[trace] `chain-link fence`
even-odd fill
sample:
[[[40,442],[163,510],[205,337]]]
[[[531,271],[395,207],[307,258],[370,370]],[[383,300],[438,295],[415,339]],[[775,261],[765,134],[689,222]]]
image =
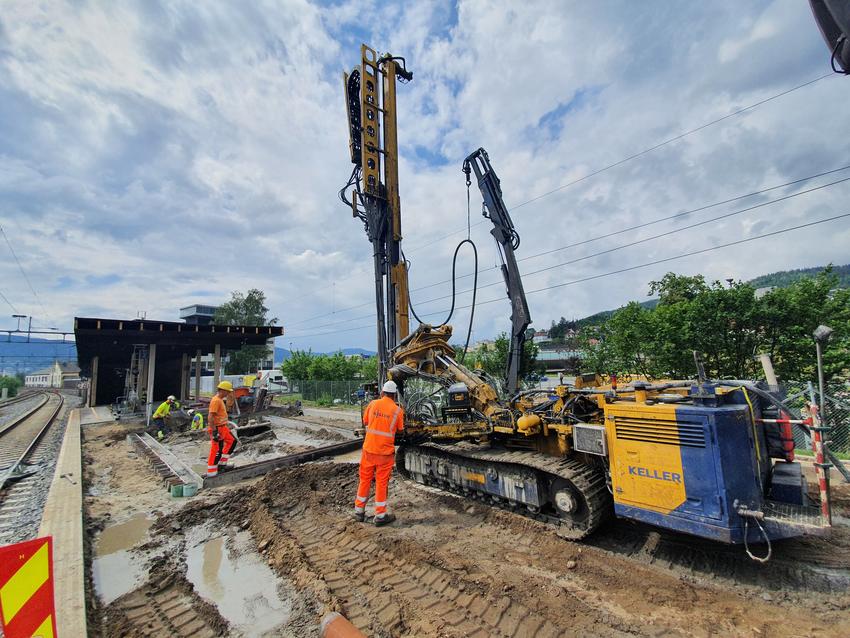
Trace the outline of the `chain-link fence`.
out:
[[[829,434],[830,448],[833,452],[844,455],[850,453],[850,385],[843,382],[827,383],[824,392],[825,400],[826,423],[831,429]],[[799,413],[804,406],[814,398],[815,402],[819,404],[820,397],[817,383],[803,382],[785,382],[784,386],[787,393],[785,403]],[[811,449],[810,435],[802,428],[794,427],[795,446],[804,449]]]
[[[314,401],[320,405],[358,405],[365,396],[361,388],[364,380],[329,381],[309,380],[291,380],[289,386],[291,394],[298,394],[302,400]]]

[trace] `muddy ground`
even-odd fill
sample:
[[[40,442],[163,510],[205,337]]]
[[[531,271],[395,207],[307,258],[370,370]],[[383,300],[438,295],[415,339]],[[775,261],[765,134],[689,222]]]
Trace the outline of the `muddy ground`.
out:
[[[351,520],[350,509],[356,485],[356,467],[353,463],[321,462],[274,472],[262,479],[200,494],[192,499],[171,499],[148,467],[122,441],[126,428],[112,425],[85,430],[88,529],[95,587],[90,596],[92,636],[316,636],[323,613],[339,610],[371,636],[850,636],[850,528],[841,521],[830,538],[777,542],[774,559],[764,567],[749,561],[740,550],[618,521],[608,524],[586,544],[561,539],[546,525],[393,477],[389,504],[400,520],[384,529]],[[314,436],[318,429],[343,438],[354,424],[309,417],[276,424],[277,442]]]

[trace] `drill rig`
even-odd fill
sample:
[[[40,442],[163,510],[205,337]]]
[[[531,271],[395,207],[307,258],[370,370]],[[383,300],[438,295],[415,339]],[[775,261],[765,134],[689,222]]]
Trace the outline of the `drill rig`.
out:
[[[637,381],[625,387],[603,385],[595,375],[577,377],[574,384],[547,389],[520,390],[522,351],[531,319],[515,255],[521,241],[502,197],[501,185],[485,151],[479,148],[462,162],[468,189],[474,174],[483,198],[483,215],[491,221],[511,309],[510,347],[503,384],[463,364],[451,344],[452,326],[421,324],[409,334],[407,267],[402,251],[396,123],[396,80],[412,80],[403,58],[379,54],[363,44],[360,66],[344,77],[349,120],[352,175],[339,196],[364,223],[373,248],[381,378],[396,380],[406,412],[406,425],[397,454],[397,467],[402,476],[554,524],[561,535],[580,540],[612,515],[727,543],[748,543],[799,535],[824,533],[831,524],[828,501],[819,508],[810,505],[800,465],[794,462],[790,422],[780,399],[763,385],[747,381],[709,381],[695,353],[698,379],[650,383]],[[427,381],[435,391],[406,390]]]

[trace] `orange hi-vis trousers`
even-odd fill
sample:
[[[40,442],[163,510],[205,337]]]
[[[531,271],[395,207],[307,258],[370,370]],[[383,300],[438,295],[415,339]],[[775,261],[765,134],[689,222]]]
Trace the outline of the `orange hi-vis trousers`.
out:
[[[394,454],[384,455],[370,453],[363,450],[359,470],[359,484],[355,501],[355,513],[365,512],[365,508],[369,495],[373,478],[376,482],[375,499],[375,516],[380,517],[386,515],[388,486],[394,463]]]
[[[208,459],[207,476],[216,476],[218,472],[219,466],[226,466],[229,460],[231,452],[236,441],[235,438],[227,426],[219,426],[217,429],[219,437],[218,441],[214,440],[210,435],[210,450]]]

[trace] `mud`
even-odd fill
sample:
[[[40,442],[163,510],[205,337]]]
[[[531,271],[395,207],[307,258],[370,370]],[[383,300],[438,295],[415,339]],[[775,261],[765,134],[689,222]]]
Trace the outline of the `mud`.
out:
[[[545,524],[393,477],[390,488],[390,507],[400,520],[382,529],[352,520],[350,512],[358,474],[352,463],[322,462],[276,471],[262,479],[200,494],[194,499],[170,499],[162,489],[148,495],[144,478],[120,441],[107,448],[86,444],[101,455],[89,470],[101,492],[90,506],[111,524],[126,523],[137,535],[140,519],[131,519],[130,510],[149,512],[152,522],[146,536],[128,550],[119,542],[115,554],[125,551],[143,566],[143,582],[100,608],[97,614],[101,635],[191,635],[257,635],[316,636],[323,613],[339,610],[369,636],[479,636],[845,636],[850,616],[850,530],[841,519],[829,539],[810,538],[777,542],[773,561],[763,566],[750,562],[739,547],[728,547],[621,521],[612,521],[583,544],[563,539]],[[135,485],[122,483],[123,470],[113,467],[106,475],[102,463],[123,461],[136,475]],[[154,600],[154,612],[142,613],[141,600]],[[225,594],[227,582],[237,583],[237,594]]]

